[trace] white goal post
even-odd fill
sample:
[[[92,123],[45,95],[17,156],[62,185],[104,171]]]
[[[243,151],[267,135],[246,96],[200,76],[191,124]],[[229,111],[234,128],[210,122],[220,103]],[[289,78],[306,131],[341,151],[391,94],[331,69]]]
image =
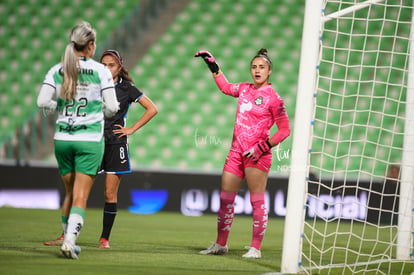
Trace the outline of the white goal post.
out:
[[[414,271],[413,255],[414,167],[414,17],[413,0],[372,0],[368,1],[322,0],[306,1],[294,128],[281,268],[281,273],[299,273],[311,274],[314,270],[328,274],[395,274]],[[396,178],[390,173],[394,168],[398,170]]]

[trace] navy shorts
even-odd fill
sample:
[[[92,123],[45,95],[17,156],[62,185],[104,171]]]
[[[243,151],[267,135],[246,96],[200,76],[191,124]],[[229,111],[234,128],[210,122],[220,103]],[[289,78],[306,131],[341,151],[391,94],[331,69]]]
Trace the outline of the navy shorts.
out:
[[[120,144],[105,144],[105,150],[100,172],[102,173],[104,172],[108,174],[128,174],[132,172],[130,162],[129,152],[127,144],[120,143]]]

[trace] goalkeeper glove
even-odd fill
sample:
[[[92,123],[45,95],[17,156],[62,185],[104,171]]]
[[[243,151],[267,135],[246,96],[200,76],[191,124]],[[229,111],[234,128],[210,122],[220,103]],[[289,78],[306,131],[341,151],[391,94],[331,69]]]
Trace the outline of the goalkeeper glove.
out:
[[[199,51],[193,56],[196,57],[202,57],[208,66],[210,70],[212,73],[216,73],[219,71],[219,67],[211,53],[210,53],[207,51]]]
[[[262,155],[270,150],[272,146],[271,145],[267,139],[266,141],[257,143],[251,148],[243,153],[243,156],[249,158],[253,160],[258,160]]]

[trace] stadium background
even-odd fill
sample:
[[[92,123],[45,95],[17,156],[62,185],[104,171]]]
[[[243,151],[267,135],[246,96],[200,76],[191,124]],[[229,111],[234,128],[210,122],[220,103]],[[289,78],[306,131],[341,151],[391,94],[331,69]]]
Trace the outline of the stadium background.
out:
[[[196,210],[211,211],[214,191],[219,188],[222,165],[230,145],[237,102],[233,98],[220,94],[204,63],[192,57],[197,50],[206,49],[214,54],[227,78],[232,82],[250,81],[249,63],[259,48],[267,48],[274,64],[271,81],[284,100],[293,129],[304,6],[304,1],[294,0],[278,1],[276,6],[272,0],[241,0],[237,1],[203,0],[182,0],[178,1],[156,0],[129,1],[125,0],[115,2],[107,0],[93,1],[14,0],[0,3],[0,100],[1,104],[0,117],[1,172],[4,177],[0,186],[0,198],[12,198],[14,190],[61,190],[53,152],[53,131],[54,115],[41,112],[36,108],[36,97],[47,70],[60,59],[68,38],[69,31],[80,20],[88,21],[96,28],[98,35],[96,60],[106,48],[114,48],[120,51],[137,86],[154,101],[160,113],[141,130],[128,138],[134,173],[124,178],[120,200],[131,202],[124,208],[131,207],[133,190],[138,191],[136,198],[142,198],[140,191],[156,190],[153,204],[162,199],[165,189],[170,195],[167,207],[172,197],[182,204],[171,206],[170,210],[183,212],[184,193],[189,191],[188,201],[193,215],[201,214]],[[274,157],[269,186],[272,207],[278,204],[278,190],[282,190],[285,199],[291,153],[291,136],[273,151]],[[89,204],[98,207],[102,199],[102,177],[98,178]],[[133,104],[128,115],[128,125],[135,121],[143,112],[138,104]],[[241,190],[240,197],[246,199],[246,190]],[[25,193],[32,197],[36,197],[36,193]]]

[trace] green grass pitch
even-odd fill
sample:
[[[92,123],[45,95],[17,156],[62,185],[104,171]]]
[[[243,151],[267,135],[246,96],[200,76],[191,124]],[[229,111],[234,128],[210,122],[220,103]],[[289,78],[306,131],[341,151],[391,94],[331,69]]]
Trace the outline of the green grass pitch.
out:
[[[110,241],[111,249],[105,250],[97,248],[101,230],[102,216],[102,209],[87,209],[85,223],[77,243],[81,246],[82,250],[79,260],[66,259],[59,257],[59,247],[50,247],[42,245],[44,241],[54,239],[59,236],[61,230],[60,221],[60,210],[44,210],[4,208],[0,209],[0,274],[47,274],[240,274],[263,274],[280,272],[283,239],[284,219],[270,218],[262,248],[262,260],[244,259],[240,256],[246,252],[245,246],[249,246],[251,239],[252,217],[236,215],[229,238],[229,253],[224,256],[198,255],[199,250],[204,249],[216,240],[216,215],[205,215],[201,217],[187,217],[178,213],[162,212],[151,215],[136,215],[123,210],[119,211],[112,232]],[[367,274],[409,274],[414,270],[414,262],[407,262],[401,273],[401,263],[387,264],[382,263],[380,267],[381,271]],[[311,274],[336,274],[326,270],[318,271],[314,270]],[[368,230],[366,237],[376,236],[377,232]],[[339,261],[346,256],[337,252],[336,257]],[[339,274],[353,274],[349,270]],[[360,244],[354,242],[355,247]],[[376,269],[378,265],[370,267]],[[345,223],[345,227],[350,225]]]
[[[229,254],[224,256],[199,255],[198,251],[207,247],[216,240],[216,215],[206,215],[202,217],[187,217],[178,213],[162,212],[151,215],[135,215],[123,210],[119,211],[111,234],[110,243],[111,247],[108,251],[98,248],[102,219],[102,209],[87,209],[84,226],[77,243],[83,248],[78,260],[59,258],[59,247],[52,247],[44,246],[42,242],[58,237],[61,231],[60,220],[60,210],[40,210],[5,208],[0,208],[0,274],[147,274],[260,274],[280,271],[283,224],[283,219],[270,218],[262,249],[262,260],[244,259],[240,256],[246,252],[244,247],[250,245],[251,237],[252,217],[236,216],[229,239]]]

